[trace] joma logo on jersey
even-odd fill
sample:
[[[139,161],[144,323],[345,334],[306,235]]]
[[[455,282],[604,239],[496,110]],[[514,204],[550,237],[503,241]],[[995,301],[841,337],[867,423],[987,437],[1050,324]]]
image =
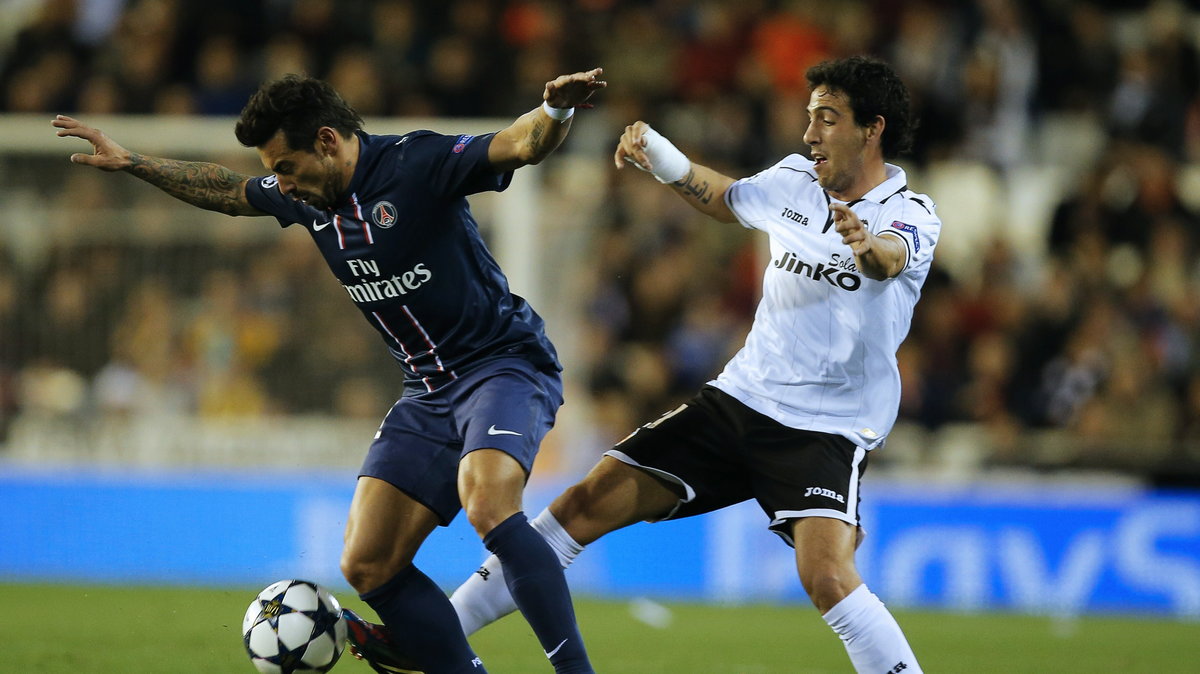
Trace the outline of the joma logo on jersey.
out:
[[[801,260],[794,254],[790,252],[786,252],[783,257],[773,263],[773,267],[815,280],[823,280],[834,286],[850,291],[856,291],[861,285],[861,279],[858,275],[842,269],[834,264],[817,263],[815,266]]]
[[[815,495],[825,497],[836,500],[840,503],[845,503],[844,497],[840,494],[832,490],[820,487],[807,487],[804,496],[807,497]]]
[[[412,270],[394,276],[388,279],[375,280],[351,285],[343,284],[348,293],[356,303],[366,303],[380,301],[401,296],[417,289],[432,278],[432,273],[423,263],[419,263]]]
[[[806,227],[809,223],[809,218],[806,216],[796,211],[786,207],[784,207],[780,215],[785,218],[789,219]]]

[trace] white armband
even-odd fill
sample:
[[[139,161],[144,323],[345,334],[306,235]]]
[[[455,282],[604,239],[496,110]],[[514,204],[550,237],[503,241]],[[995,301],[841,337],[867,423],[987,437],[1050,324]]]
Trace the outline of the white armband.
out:
[[[660,182],[666,184],[674,183],[685,177],[691,169],[691,161],[667,139],[651,127],[643,134],[643,149],[653,168],[650,172]]]
[[[575,110],[574,107],[566,108],[556,108],[549,105],[545,100],[541,109],[551,118],[557,121],[564,121],[573,115]]]

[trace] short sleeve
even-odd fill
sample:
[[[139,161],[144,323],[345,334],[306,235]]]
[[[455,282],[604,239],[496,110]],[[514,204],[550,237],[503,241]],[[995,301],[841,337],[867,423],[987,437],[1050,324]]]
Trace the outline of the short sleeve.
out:
[[[778,213],[772,205],[772,195],[778,191],[778,182],[783,178],[783,174],[793,175],[797,173],[805,174],[815,183],[816,177],[806,170],[812,163],[801,155],[790,155],[776,164],[754,175],[735,181],[724,194],[726,204],[744,227],[763,230],[773,221],[772,216]]]
[[[931,263],[940,232],[941,223],[933,211],[933,202],[912,197],[908,197],[900,201],[897,208],[885,211],[877,226],[876,235],[891,235],[903,241],[907,249],[907,261],[904,270],[926,270]]]
[[[275,217],[283,228],[295,223],[302,223],[317,216],[317,212],[304,204],[281,193],[278,188],[278,181],[275,174],[251,178],[246,184],[245,190],[247,200],[251,206]]]
[[[725,197],[726,204],[744,227],[752,229],[760,229],[766,219],[765,212],[769,191],[767,186],[777,171],[777,167],[773,166],[762,171],[752,176],[740,179],[734,182],[726,192]]]
[[[405,154],[405,164],[415,164],[428,183],[433,193],[443,197],[454,198],[486,191],[504,191],[512,180],[512,171],[497,172],[488,158],[488,149],[494,133],[476,136],[468,135],[444,135],[427,132],[412,136]]]

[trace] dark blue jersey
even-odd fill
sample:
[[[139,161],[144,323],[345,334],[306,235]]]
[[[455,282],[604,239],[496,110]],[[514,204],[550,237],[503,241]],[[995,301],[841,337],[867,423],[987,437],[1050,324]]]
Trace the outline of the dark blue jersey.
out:
[[[521,356],[543,369],[561,370],[554,348],[545,335],[543,321],[523,298],[511,293],[506,277],[484,244],[465,197],[486,190],[502,191],[510,184],[512,172],[497,173],[488,160],[487,152],[492,136],[449,136],[418,130],[401,136],[376,136],[359,132],[360,152],[354,175],[339,205],[326,211],[314,208],[279,192],[274,175],[249,180],[246,191],[250,205],[276,217],[284,227],[297,223],[309,231],[336,278],[383,339],[405,372],[406,394],[433,391],[486,361],[505,356]]]

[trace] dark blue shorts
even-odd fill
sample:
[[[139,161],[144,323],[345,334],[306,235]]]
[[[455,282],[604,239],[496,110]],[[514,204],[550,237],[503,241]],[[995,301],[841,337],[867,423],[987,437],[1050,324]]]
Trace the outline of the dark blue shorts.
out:
[[[529,474],[543,436],[552,428],[557,411],[563,402],[561,376],[556,372],[545,372],[522,358],[506,358],[485,364],[436,391],[401,398],[387,414],[368,451],[359,475],[377,478],[388,482],[431,509],[446,526],[462,508],[456,486],[460,458],[472,451],[485,448],[498,449],[514,457]]]

